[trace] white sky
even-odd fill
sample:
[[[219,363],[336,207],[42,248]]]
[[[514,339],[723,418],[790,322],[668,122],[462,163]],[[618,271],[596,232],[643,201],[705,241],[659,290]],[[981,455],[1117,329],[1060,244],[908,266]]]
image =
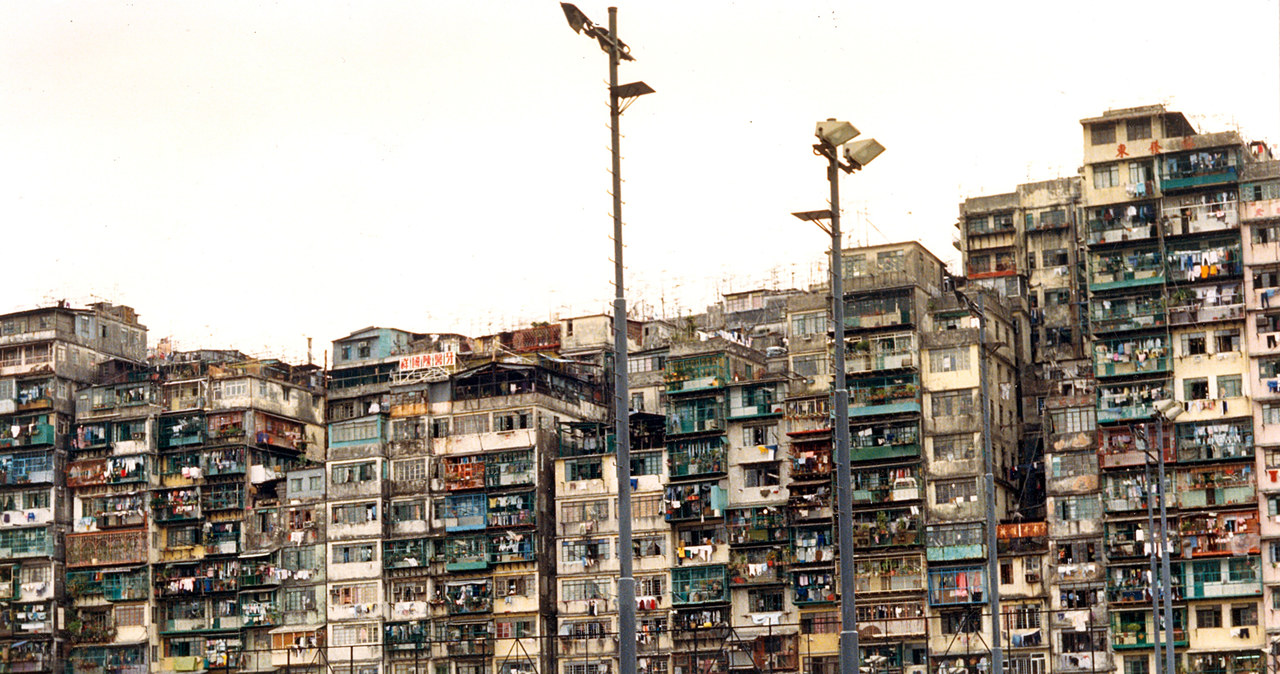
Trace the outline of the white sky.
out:
[[[477,335],[535,320],[605,311],[612,296],[606,56],[589,38],[573,34],[554,0],[522,1],[220,2],[40,2],[8,4],[0,38],[0,207],[8,265],[0,311],[96,296],[136,307],[156,339],[172,334],[182,348],[227,347],[300,359],[312,335],[317,362],[330,340],[370,324]],[[644,80],[658,93],[638,99],[622,120],[629,298],[668,310],[701,310],[717,291],[804,284],[820,273],[825,236],[788,213],[825,207],[824,164],[810,152],[815,120],[845,118],[889,148],[873,165],[841,183],[848,242],[918,239],[949,261],[958,202],[968,196],[1011,191],[1017,183],[1075,173],[1081,157],[1080,119],[1114,108],[1165,102],[1208,131],[1239,127],[1248,139],[1280,140],[1277,0],[1130,2],[622,2],[619,33],[638,60],[621,66],[621,82]],[[607,23],[607,2],[577,3],[595,23]]]

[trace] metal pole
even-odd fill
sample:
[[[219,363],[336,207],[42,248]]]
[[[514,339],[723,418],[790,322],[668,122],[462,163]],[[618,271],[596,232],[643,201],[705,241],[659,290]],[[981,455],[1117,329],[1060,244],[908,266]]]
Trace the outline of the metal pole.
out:
[[[997,524],[994,477],[994,455],[991,431],[991,405],[988,387],[988,358],[986,338],[987,330],[987,320],[985,312],[985,294],[979,291],[977,301],[977,309],[979,316],[979,367],[984,467],[985,471],[984,488],[986,505],[988,598],[992,634],[991,651],[992,663],[991,674],[1003,674],[1003,652],[1000,641],[1000,617]]]
[[[845,372],[845,354],[843,290],[839,193],[839,167],[836,148],[831,147],[828,156],[828,179],[830,187],[831,238],[830,267],[834,341],[833,386],[833,426],[835,446],[837,481],[837,512],[841,609],[841,628],[839,644],[839,662],[841,674],[857,674],[859,670],[859,647],[856,626],[856,612],[854,551],[852,517],[852,497],[848,385]]]
[[[1146,506],[1148,527],[1149,531],[1147,544],[1149,548],[1149,560],[1150,574],[1148,590],[1151,595],[1153,614],[1153,619],[1152,623],[1155,667],[1155,674],[1163,674],[1163,662],[1161,656],[1161,643],[1159,639],[1159,617],[1160,607],[1159,594],[1156,590],[1157,568],[1157,552],[1159,544],[1154,523],[1154,497],[1152,471],[1152,460],[1149,451],[1146,457]]]
[[[618,496],[619,568],[617,591],[619,630],[619,674],[636,674],[636,606],[633,570],[633,542],[631,512],[628,372],[627,317],[624,283],[621,182],[620,171],[620,98],[618,92],[619,45],[616,7],[608,7],[610,40],[609,57],[614,260],[615,272],[615,294],[613,315],[616,458],[616,469]]]
[[[1157,482],[1158,486],[1161,533],[1160,540],[1161,577],[1162,583],[1165,643],[1164,648],[1165,665],[1164,674],[1175,674],[1174,630],[1172,606],[1172,590],[1169,550],[1168,522],[1166,508],[1165,467],[1164,447],[1165,441],[1165,418],[1162,413],[1159,418],[1159,427],[1157,452],[1159,473]]]

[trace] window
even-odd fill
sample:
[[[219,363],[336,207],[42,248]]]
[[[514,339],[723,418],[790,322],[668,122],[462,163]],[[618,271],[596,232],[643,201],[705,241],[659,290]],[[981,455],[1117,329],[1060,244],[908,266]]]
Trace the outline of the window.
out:
[[[973,433],[935,436],[932,438],[933,448],[933,457],[935,461],[956,461],[969,460],[977,458],[977,451]]]
[[[283,610],[293,612],[311,610],[316,607],[315,595],[312,588],[295,588],[293,589],[285,589],[283,597]]]
[[[630,401],[629,409],[635,411],[644,411],[644,395],[641,391],[640,393],[632,393]]]
[[[499,596],[509,597],[520,596],[530,596],[537,584],[533,576],[521,575],[522,576],[500,577],[496,578],[497,588]]]
[[[1069,265],[1069,258],[1067,249],[1048,249],[1043,251],[1042,256],[1045,267],[1061,267]]]
[[[976,481],[972,479],[963,479],[961,480],[939,481],[935,483],[935,503],[940,505],[953,503],[958,504],[962,502],[976,501]]]
[[[801,614],[801,632],[808,634],[837,634],[840,630],[840,615],[838,611],[825,611],[821,612]]]
[[[974,411],[974,400],[976,389],[969,389],[960,391],[936,392],[931,394],[932,406],[932,413],[934,417],[950,417],[966,415],[972,415]]]
[[[360,483],[376,480],[376,465],[374,461],[348,464],[341,464],[333,466],[331,470],[331,481],[333,485]]]
[[[1129,141],[1140,140],[1151,138],[1151,118],[1138,118],[1126,120],[1126,137]]]
[[[1231,607],[1231,619],[1233,627],[1241,627],[1256,626],[1258,623],[1258,609],[1256,603],[1249,603],[1245,604],[1233,604]]]
[[[564,461],[564,472],[566,481],[576,481],[602,478],[602,460],[599,458],[578,458]]]
[[[354,525],[369,522],[374,522],[378,520],[378,510],[377,503],[357,503],[357,504],[332,505],[332,524]]]
[[[1000,584],[1005,585],[1012,584],[1014,575],[1013,572],[1013,564],[1012,560],[1004,560],[999,563],[999,580]],[[1007,606],[1004,611],[1006,616],[1011,612]]]
[[[784,599],[782,590],[777,588],[748,589],[748,613],[767,612],[777,612],[784,610]]]
[[[1240,331],[1237,327],[1236,329],[1219,330],[1215,331],[1215,352],[1219,353],[1240,351]]]
[[[1056,511],[1061,520],[1091,520],[1099,518],[1101,514],[1100,502],[1096,496],[1066,496],[1056,498]]]
[[[454,424],[453,435],[463,435],[485,433],[489,431],[489,416],[486,414],[475,414],[459,416],[453,418]]]
[[[645,496],[633,497],[631,511],[632,519],[651,518],[655,518],[664,516],[665,512],[662,499],[660,495],[647,495]]]
[[[145,625],[146,605],[116,605],[114,611],[114,619],[117,627],[140,626]]]
[[[1228,559],[1228,577],[1230,581],[1234,583],[1245,582],[1255,582],[1258,578],[1258,571],[1253,562],[1253,558],[1246,557],[1236,558]]]
[[[654,475],[660,475],[664,463],[662,453],[660,452],[650,452],[646,453],[633,454],[631,458],[631,476]]]
[[[533,416],[531,410],[518,410],[518,411],[495,413],[493,419],[494,431],[509,431],[532,428],[532,420]]]
[[[1107,651],[1106,629],[1089,632],[1061,631],[1061,651],[1069,653]]]
[[[1095,145],[1110,144],[1115,142],[1116,134],[1115,123],[1107,122],[1105,123],[1095,123],[1090,127],[1091,139],[1091,144]]]
[[[397,460],[393,465],[393,476],[396,481],[403,481],[424,480],[426,477],[426,459],[424,458]]]
[[[359,563],[376,561],[377,557],[376,552],[376,544],[370,543],[364,544],[340,545],[335,545],[332,550],[333,557],[331,561],[338,564],[347,563]]]
[[[1034,270],[1037,268],[1036,261],[1036,251],[1027,251],[1027,270]],[[1028,222],[1032,217],[1029,213],[1027,216]],[[1030,295],[1033,299],[1035,296],[1035,292]],[[1030,229],[1030,221],[1028,223],[1028,229]],[[1034,306],[1034,298],[1032,303]]]
[[[1271,404],[1264,403],[1262,406],[1262,416],[1263,424],[1280,424],[1280,404],[1271,403]],[[1273,464],[1268,461],[1268,466],[1275,465],[1280,465],[1280,459],[1277,459],[1277,464]],[[1268,453],[1269,457],[1272,454]]]
[[[561,504],[561,520],[567,524],[575,524],[583,522],[603,522],[610,519],[607,499],[583,502]]]
[[[968,370],[970,366],[970,349],[966,346],[940,349],[934,349],[930,351],[930,361],[931,369],[935,372],[948,372]]]
[[[1149,674],[1149,661],[1147,656],[1125,656],[1123,660],[1123,674]]]
[[[822,354],[794,355],[792,361],[793,371],[797,376],[808,377],[825,375],[829,373],[829,362],[827,354],[823,353]]]
[[[940,612],[941,629],[944,634],[972,634],[980,631],[981,623],[980,611],[975,608],[959,611],[944,611]]]
[[[1191,333],[1181,335],[1182,356],[1202,355],[1207,353],[1205,333]]]
[[[1154,176],[1154,164],[1150,161],[1139,161],[1137,162],[1132,162],[1128,165],[1129,173],[1129,183],[1144,183],[1152,181]]]
[[[394,522],[401,522],[424,521],[426,518],[426,509],[425,502],[420,500],[415,500],[411,501],[404,501],[392,502],[390,505],[392,520]]]
[[[665,587],[666,575],[651,575],[649,576],[636,576],[636,592],[637,596],[650,597],[659,597],[665,594]]]
[[[743,469],[744,486],[749,488],[760,487],[775,486],[780,484],[780,466],[777,462],[761,464],[749,465]]]
[[[335,442],[349,442],[373,440],[378,439],[380,432],[377,420],[371,419],[369,420],[347,423],[333,426],[331,432],[331,440]]]
[[[636,557],[659,557],[664,555],[667,547],[667,537],[664,535],[633,537],[633,555]]]
[[[1235,398],[1243,396],[1242,379],[1242,375],[1221,375],[1216,378],[1216,382],[1218,387],[1218,398]]]
[[[776,424],[760,426],[748,426],[743,428],[743,445],[748,447],[764,445],[778,445]]]
[[[610,594],[609,588],[612,580],[604,578],[588,578],[562,581],[560,597],[563,601],[575,601],[595,599],[600,600],[609,598]]]
[[[1082,453],[1066,454],[1054,454],[1050,459],[1050,478],[1060,478],[1084,475],[1096,475],[1098,471],[1097,454],[1091,451]]]
[[[435,438],[444,438],[449,436],[449,427],[450,425],[449,418],[432,418],[430,421],[430,437]]]
[[[343,606],[378,603],[379,599],[378,594],[378,586],[377,582],[365,583],[333,586],[330,590],[330,603],[334,605]]]
[[[332,646],[348,646],[374,643],[379,637],[380,630],[376,624],[346,624],[338,625],[331,625]]]
[[[1195,614],[1196,624],[1198,628],[1218,628],[1222,627],[1222,617],[1221,606],[1217,605],[1206,607],[1201,607],[1196,609]]]
[[[509,620],[500,620],[495,623],[495,634],[497,639],[505,639],[524,638],[534,636],[534,624],[532,620],[526,619],[513,619]]]
[[[1184,396],[1184,400],[1201,400],[1208,399],[1209,395],[1209,387],[1207,378],[1188,378],[1183,380]]]
[[[1042,607],[1038,604],[1023,604],[1021,605],[1003,607],[1002,612],[1006,629],[1021,630],[1041,628]],[[1006,582],[1002,579],[1002,583]]]
[[[816,313],[797,314],[792,317],[791,331],[793,337],[811,337],[817,335],[822,335],[826,333],[828,329],[827,313],[823,312],[814,312]]]
[[[1119,164],[1114,163],[1092,167],[1094,189],[1102,189],[1116,187],[1120,186],[1120,177]]]
[[[565,563],[582,562],[584,566],[589,567],[599,560],[606,560],[610,558],[610,542],[604,539],[561,541],[561,557],[560,561]]]

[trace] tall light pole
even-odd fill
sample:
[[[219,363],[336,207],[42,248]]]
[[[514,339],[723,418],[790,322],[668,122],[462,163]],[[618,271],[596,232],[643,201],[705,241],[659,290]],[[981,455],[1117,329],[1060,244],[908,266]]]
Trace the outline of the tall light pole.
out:
[[[1184,412],[1182,405],[1171,399],[1165,399],[1152,404],[1158,416],[1158,442],[1157,451],[1159,475],[1157,479],[1161,533],[1160,541],[1161,573],[1163,600],[1165,674],[1174,674],[1175,668],[1174,636],[1173,631],[1172,590],[1168,524],[1166,504],[1167,500],[1165,480],[1165,455],[1164,451],[1166,422],[1172,421]]]
[[[575,31],[596,39],[609,56],[610,112],[615,297],[613,303],[613,354],[615,434],[616,438],[616,475],[618,494],[618,541],[619,573],[616,596],[619,621],[619,674],[636,674],[636,610],[631,511],[627,323],[624,283],[619,123],[624,99],[630,100],[654,91],[642,82],[618,85],[618,66],[620,60],[634,60],[625,44],[617,36],[617,7],[608,7],[608,29],[594,24],[575,6],[569,3],[560,3],[567,20]]]
[[[816,223],[830,235],[830,280],[835,343],[833,357],[833,430],[837,479],[837,510],[841,611],[841,621],[839,663],[841,674],[858,674],[858,635],[856,627],[856,611],[852,509],[852,495],[848,385],[845,373],[844,300],[842,272],[842,240],[840,226],[839,183],[840,171],[851,173],[862,168],[884,151],[884,147],[872,139],[851,142],[860,132],[849,123],[830,119],[817,124],[816,135],[820,142],[813,145],[814,153],[828,160],[827,176],[830,189],[830,210],[793,213],[799,219]],[[841,162],[837,152],[843,146],[846,162]],[[829,220],[830,228],[822,226],[821,220]]]
[[[1003,674],[1003,650],[1001,645],[1000,626],[999,578],[997,524],[994,478],[994,456],[991,425],[990,395],[988,389],[987,319],[985,309],[985,293],[979,291],[976,302],[956,289],[955,295],[978,321],[979,371],[979,387],[981,404],[984,474],[984,495],[986,506],[987,573],[988,577],[987,600],[990,615],[992,635],[991,658],[991,674]]]

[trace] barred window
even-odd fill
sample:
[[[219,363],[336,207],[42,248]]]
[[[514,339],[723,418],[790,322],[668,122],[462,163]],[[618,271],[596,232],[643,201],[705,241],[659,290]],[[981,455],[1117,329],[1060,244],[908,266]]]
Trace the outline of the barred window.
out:
[[[930,350],[930,364],[932,372],[949,372],[966,370],[970,369],[970,349],[966,346]]]
[[[572,524],[584,522],[603,522],[609,519],[608,501],[604,499],[584,502],[561,504],[561,521],[567,524]]]
[[[416,458],[396,461],[393,465],[393,476],[396,481],[401,481],[422,480],[426,478],[426,458]]]
[[[608,578],[589,578],[585,579],[575,579],[562,581],[560,599],[564,601],[587,600],[594,599],[601,600],[610,598],[610,588],[612,581]]]
[[[933,417],[950,417],[974,414],[976,389],[954,391],[935,392],[931,395]]]
[[[331,625],[332,645],[337,646],[349,646],[376,643],[380,635],[378,625],[371,623],[364,623],[360,624],[351,624]]]
[[[475,414],[458,416],[453,418],[454,425],[453,432],[454,435],[463,435],[484,433],[489,431],[489,414]]]

